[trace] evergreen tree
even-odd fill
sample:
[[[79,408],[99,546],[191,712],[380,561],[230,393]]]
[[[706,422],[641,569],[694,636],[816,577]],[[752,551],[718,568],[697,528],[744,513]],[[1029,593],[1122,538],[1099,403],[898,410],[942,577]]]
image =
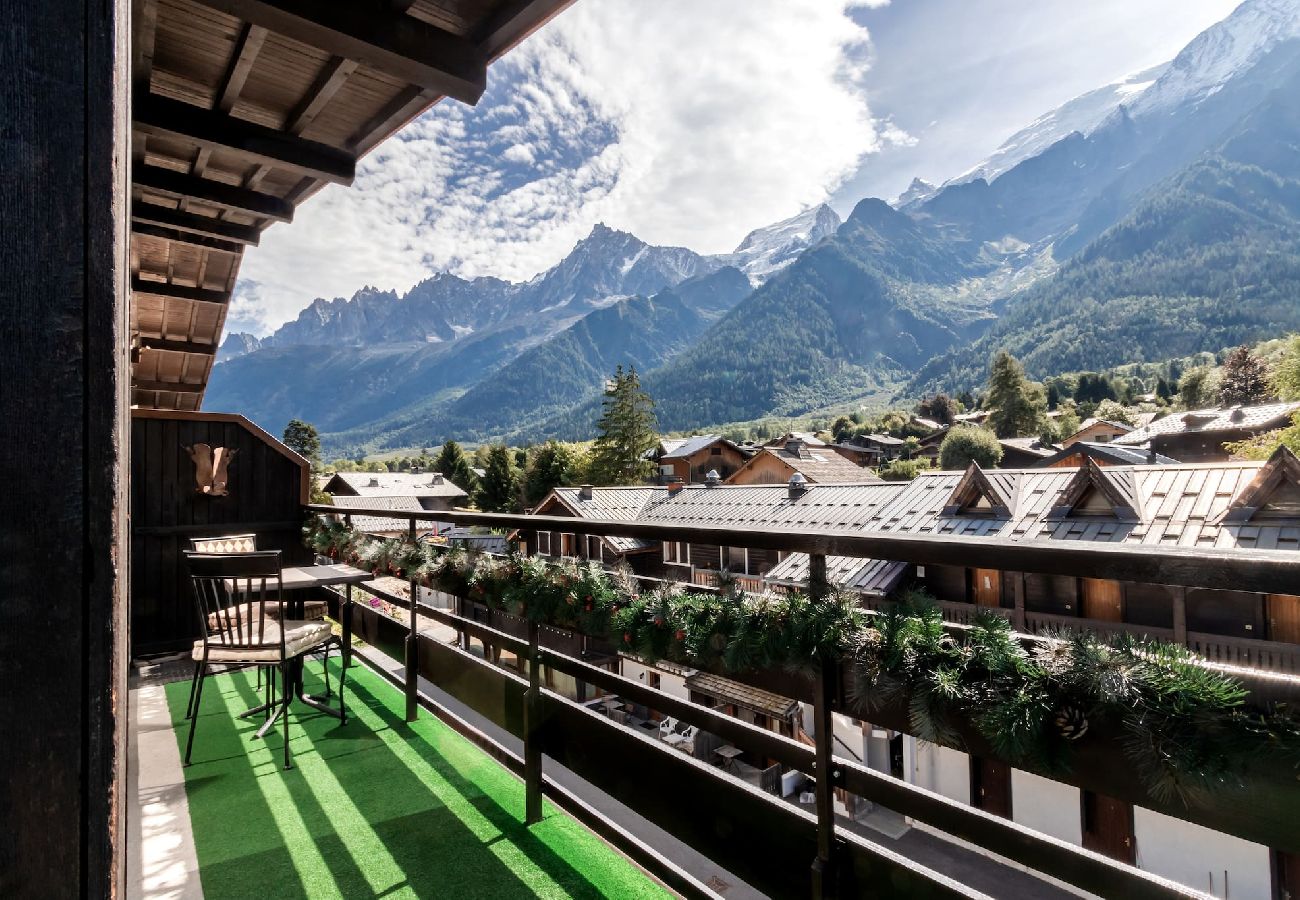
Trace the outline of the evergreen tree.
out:
[[[314,503],[331,503],[331,497],[318,486],[318,478],[322,473],[324,468],[321,456],[321,445],[318,433],[315,427],[309,423],[298,419],[293,419],[286,425],[283,435],[283,443],[309,461],[311,477],[310,501]]]
[[[582,458],[572,446],[551,440],[536,450],[527,470],[524,489],[525,502],[530,507],[539,504],[554,487],[574,485],[582,476]]]
[[[1000,350],[994,358],[989,377],[987,402],[991,410],[987,424],[999,438],[1007,438],[1037,434],[1046,405],[1041,386],[1028,381],[1023,368],[1019,362],[1005,350]]]
[[[657,424],[653,409],[654,401],[640,388],[640,381],[634,367],[624,371],[620,364],[605,391],[602,414],[598,423],[599,434],[592,446],[591,471],[593,480],[602,484],[625,484],[642,482],[654,472],[654,463],[645,455],[658,444]]]
[[[1081,421],[1073,401],[1065,401],[1060,408],[1060,415],[1056,418],[1055,429],[1057,440],[1064,440],[1077,432],[1081,425]]]
[[[1271,399],[1270,374],[1266,362],[1254,355],[1248,346],[1242,345],[1230,353],[1223,363],[1219,392],[1219,404],[1224,407],[1257,404]]]
[[[475,495],[475,502],[480,509],[487,512],[507,512],[518,511],[519,507],[520,480],[517,470],[511,465],[511,455],[508,449],[501,444],[488,448],[484,474],[480,480]]]
[[[477,479],[472,469],[469,461],[460,445],[452,440],[448,440],[443,446],[435,462],[435,469],[459,488],[472,495],[475,491]]]
[[[1276,365],[1273,377],[1274,389],[1280,399],[1288,401],[1300,400],[1300,334],[1288,338],[1283,352]]]
[[[959,425],[950,429],[940,445],[939,460],[941,468],[948,470],[965,470],[971,462],[975,462],[985,469],[996,467],[1002,459],[1003,449],[996,436],[986,428],[970,425]]]

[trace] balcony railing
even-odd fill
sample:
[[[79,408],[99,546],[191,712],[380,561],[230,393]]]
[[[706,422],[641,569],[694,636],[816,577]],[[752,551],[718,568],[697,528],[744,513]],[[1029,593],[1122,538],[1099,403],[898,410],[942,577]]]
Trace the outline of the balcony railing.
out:
[[[417,689],[420,675],[525,743],[521,757],[462,723],[460,728],[525,777],[532,805],[546,792],[563,795],[541,772],[542,755],[555,760],[764,891],[781,896],[807,892],[811,876],[814,896],[850,895],[887,882],[896,896],[969,896],[964,887],[835,825],[834,791],[863,797],[1021,865],[1107,897],[1171,897],[1194,892],[834,755],[830,713],[852,714],[843,671],[823,670],[814,678],[759,672],[732,677],[813,705],[816,740],[812,747],[632,681],[594,664],[570,644],[561,651],[543,627],[523,622],[524,635],[486,625],[464,615],[418,604],[414,582],[409,600],[365,586],[393,605],[408,607],[405,624],[365,606],[353,606],[359,633],[382,650],[405,660],[408,713],[421,703],[451,719],[456,719]],[[921,564],[956,564],[1049,574],[1274,592],[1300,578],[1300,556],[1279,552],[1233,553],[1177,551],[973,540],[670,526],[564,518],[462,513],[413,514],[312,506],[311,512],[340,515],[394,514],[414,521],[432,518],[507,529],[550,530],[810,552],[815,557],[829,554],[898,559]],[[815,779],[816,815],[758,791],[541,687],[543,666],[695,726]],[[1115,766],[1116,745],[1100,746],[1080,749],[1068,781],[1280,849],[1300,850],[1289,812],[1300,793],[1288,773],[1264,768],[1229,802],[1191,810],[1153,799],[1126,766]],[[615,829],[602,833],[680,891],[697,893],[675,864]],[[527,680],[466,651],[471,638],[488,648],[505,649],[527,664]],[[455,628],[461,638],[454,646],[419,632],[418,616]],[[885,709],[871,719],[879,726],[908,731],[905,711]],[[1295,685],[1241,675],[1254,691],[1292,692]],[[997,756],[974,736],[966,736],[973,753]]]

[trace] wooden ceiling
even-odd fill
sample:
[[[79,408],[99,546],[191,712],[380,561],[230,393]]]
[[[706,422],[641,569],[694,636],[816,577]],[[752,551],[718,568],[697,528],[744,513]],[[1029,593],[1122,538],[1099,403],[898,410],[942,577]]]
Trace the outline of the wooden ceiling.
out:
[[[488,65],[573,1],[560,0],[133,0],[133,117],[131,226],[133,405],[145,408],[198,410],[216,354],[244,249],[258,244],[261,232],[271,224],[291,222],[297,205],[328,183],[352,184],[356,160],[444,96],[474,105],[484,91]]]

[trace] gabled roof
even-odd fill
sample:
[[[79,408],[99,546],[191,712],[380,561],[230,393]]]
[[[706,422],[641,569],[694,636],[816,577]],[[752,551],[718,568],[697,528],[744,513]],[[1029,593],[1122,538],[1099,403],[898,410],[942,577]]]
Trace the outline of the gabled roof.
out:
[[[661,459],[672,459],[688,457],[719,442],[738,450],[734,443],[720,435],[713,434],[689,437],[671,449],[666,451],[661,455]]]
[[[1063,518],[1079,512],[1084,501],[1095,493],[1100,495],[1109,506],[1114,517],[1121,521],[1136,522],[1141,520],[1141,503],[1133,471],[1123,467],[1101,467],[1094,459],[1085,457],[1084,462],[1058,496],[1049,515],[1054,518]]]
[[[806,445],[811,447],[826,446],[827,443],[816,437],[816,435],[810,432],[788,432],[761,445],[768,448],[785,446],[788,442],[794,440],[799,441]]]
[[[334,505],[345,510],[349,508],[377,508],[397,511],[424,512],[417,497],[411,496],[375,497],[339,495],[334,497]],[[411,522],[405,518],[370,516],[353,516],[352,521],[353,526],[367,533],[387,534],[406,533]],[[451,527],[447,522],[422,521],[416,523],[417,534],[432,532],[442,533]]]
[[[886,596],[899,584],[910,567],[907,563],[885,560],[835,556],[827,556],[827,578],[830,583],[841,589],[881,596]],[[791,553],[764,576],[762,581],[772,584],[802,587],[806,585],[809,577],[808,555],[804,553]]]
[[[941,514],[945,516],[954,516],[972,512],[980,512],[996,518],[1009,518],[1014,514],[1017,502],[1018,484],[1013,472],[1002,470],[986,472],[973,460],[953,490]]]
[[[1058,450],[1055,446],[1043,443],[1039,437],[1021,437],[1019,438],[1002,438],[998,439],[1004,450],[1010,450],[1032,456],[1043,458],[1053,455]]]
[[[583,500],[581,487],[556,487],[534,512],[545,515],[551,503],[558,503],[575,517],[627,521],[636,521],[652,495],[659,489],[651,487],[618,487],[592,488],[591,499]],[[615,536],[606,536],[601,539],[617,553],[626,553],[658,547],[659,542],[629,537]]]
[[[1238,495],[1231,504],[1217,519],[1222,522],[1235,522],[1248,521],[1267,509],[1282,494],[1291,494],[1286,499],[1287,507],[1293,507],[1300,503],[1300,462],[1292,451],[1284,446],[1279,446],[1255,477]]]
[[[334,475],[324,487],[331,494],[370,497],[434,497],[452,499],[468,497],[466,492],[438,473],[426,472],[418,473],[406,472],[384,473],[358,472],[339,472]]]
[[[1116,444],[1112,442],[1090,442],[1078,441],[1044,459],[1034,466],[1049,467],[1077,455],[1080,459],[1089,458],[1105,462],[1112,465],[1175,465],[1178,461],[1166,456],[1155,454],[1154,459],[1148,450]]]
[[[880,479],[842,456],[824,444],[813,447],[802,446],[797,452],[781,447],[763,447],[726,480],[731,484],[737,484],[750,467],[758,464],[767,454],[781,461],[794,471],[802,474],[812,484],[872,482]]]
[[[1138,445],[1144,444],[1153,437],[1181,434],[1244,431],[1264,431],[1286,424],[1287,420],[1300,409],[1300,402],[1280,402],[1260,405],[1205,409],[1167,415],[1116,439],[1115,444]]]

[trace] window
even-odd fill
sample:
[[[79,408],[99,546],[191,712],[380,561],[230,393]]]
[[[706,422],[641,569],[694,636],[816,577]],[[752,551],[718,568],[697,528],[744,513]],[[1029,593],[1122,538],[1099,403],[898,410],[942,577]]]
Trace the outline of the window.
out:
[[[551,532],[538,532],[537,537],[537,549],[538,555],[551,555]]]
[[[710,456],[722,456],[722,447],[711,447],[710,450]]]
[[[663,542],[663,558],[666,563],[682,565],[689,565],[688,545],[683,542]]]
[[[654,672],[647,672],[647,685],[652,689],[657,690],[661,690],[661,674]]]
[[[746,548],[736,547],[727,547],[727,569],[734,574],[738,574],[745,575],[750,574],[748,567],[748,556]]]
[[[575,534],[564,533],[560,535],[560,555],[567,557],[574,557],[575,549]]]

